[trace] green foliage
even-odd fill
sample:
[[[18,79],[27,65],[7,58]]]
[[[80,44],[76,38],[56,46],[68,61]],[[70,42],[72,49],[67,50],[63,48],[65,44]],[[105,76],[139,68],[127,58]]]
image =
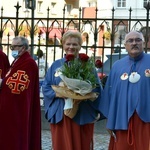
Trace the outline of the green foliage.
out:
[[[64,65],[62,67],[62,74],[67,77],[69,78],[82,80],[91,83],[92,86],[95,86],[96,84],[96,77],[94,71],[95,73],[95,65],[93,57],[89,58],[89,56],[87,61],[86,61],[82,59],[82,60],[79,58],[81,57],[77,58],[76,58],[69,61],[66,61]]]

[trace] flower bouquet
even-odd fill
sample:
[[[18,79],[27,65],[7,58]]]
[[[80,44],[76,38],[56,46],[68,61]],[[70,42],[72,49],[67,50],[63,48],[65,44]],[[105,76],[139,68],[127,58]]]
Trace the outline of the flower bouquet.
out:
[[[93,57],[89,58],[86,54],[80,53],[78,58],[75,58],[73,54],[70,54],[66,55],[66,61],[62,67],[57,69],[57,72],[61,79],[62,79],[63,83],[61,86],[58,86],[52,85],[52,89],[53,88],[55,92],[57,92],[65,97],[68,97],[70,102],[71,100],[73,104],[71,109],[69,108],[64,111],[68,113],[72,116],[69,118],[73,118],[77,111],[78,105],[80,101],[89,99],[93,101],[94,100],[98,97],[98,93],[94,92],[91,91],[95,88],[96,88],[96,83],[97,81],[95,73],[95,65]],[[95,64],[98,65],[98,64],[99,63]]]

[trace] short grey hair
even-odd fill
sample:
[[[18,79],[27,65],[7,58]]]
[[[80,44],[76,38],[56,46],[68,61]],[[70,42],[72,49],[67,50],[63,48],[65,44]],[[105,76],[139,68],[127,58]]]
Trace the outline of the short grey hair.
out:
[[[140,34],[141,38],[143,42],[145,41],[144,38],[143,33],[139,31],[132,31],[128,32],[125,36],[124,44],[125,43],[126,43],[128,35],[130,35],[132,33],[136,33]]]
[[[25,46],[25,49],[28,50],[29,48],[29,43],[28,39],[22,36],[17,36],[12,39],[14,40],[21,40],[23,46]]]

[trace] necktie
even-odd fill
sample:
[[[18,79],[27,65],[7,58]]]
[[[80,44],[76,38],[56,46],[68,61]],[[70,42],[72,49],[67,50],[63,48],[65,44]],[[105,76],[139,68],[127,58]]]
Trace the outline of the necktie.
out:
[[[131,71],[132,72],[136,72],[136,62],[135,60],[132,66]]]

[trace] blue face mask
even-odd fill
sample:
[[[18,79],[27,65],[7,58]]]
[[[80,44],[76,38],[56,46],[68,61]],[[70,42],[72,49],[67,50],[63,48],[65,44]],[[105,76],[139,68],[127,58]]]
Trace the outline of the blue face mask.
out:
[[[18,50],[12,50],[11,53],[12,57],[17,58],[18,56],[18,52],[19,54]]]

